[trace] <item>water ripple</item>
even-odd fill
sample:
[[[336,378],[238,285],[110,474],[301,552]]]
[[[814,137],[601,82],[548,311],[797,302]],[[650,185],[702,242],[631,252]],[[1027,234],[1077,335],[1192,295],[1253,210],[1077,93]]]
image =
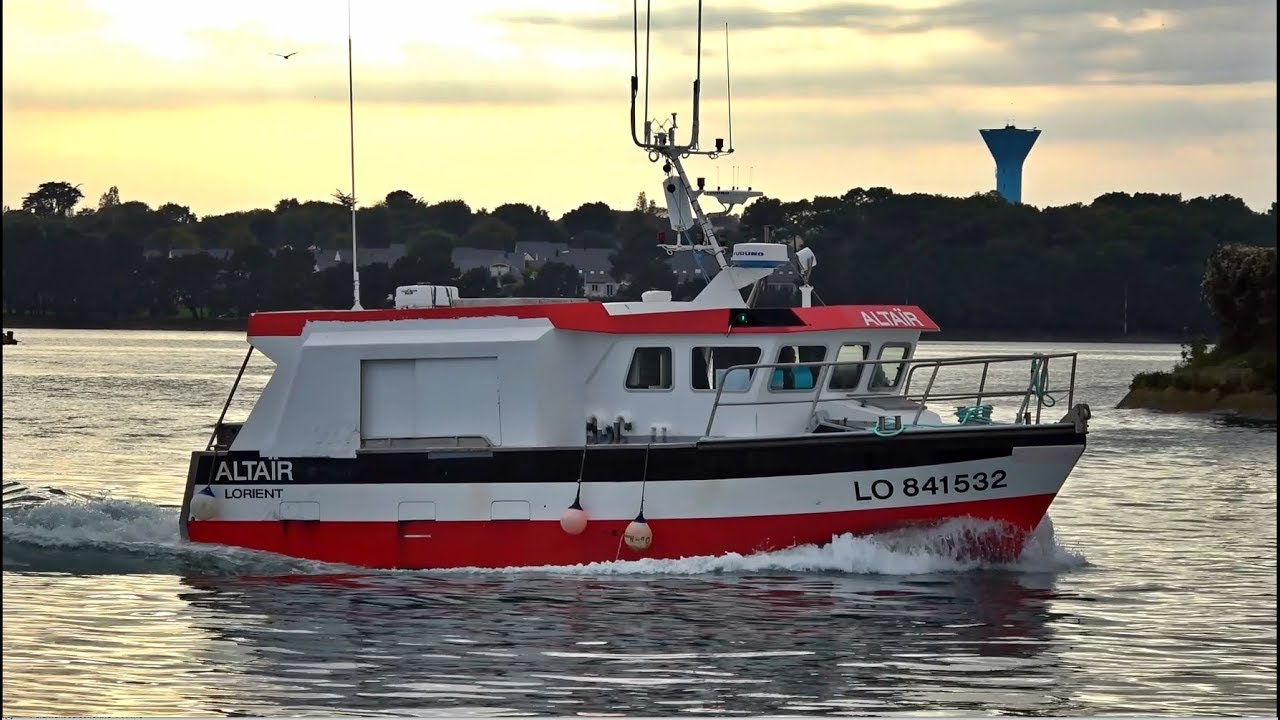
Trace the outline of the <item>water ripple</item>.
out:
[[[1008,566],[983,566],[948,553],[961,527],[867,538],[837,537],[830,544],[756,556],[608,563],[571,568],[378,573],[180,541],[176,519],[189,450],[202,444],[244,352],[240,334],[30,330],[20,353],[4,354],[4,715],[347,715],[489,717],[540,715],[1272,715],[1276,713],[1276,426],[1205,416],[1113,409],[1134,372],[1171,367],[1179,349],[1168,345],[1090,345],[1082,348],[1078,399],[1095,407],[1089,448],[1024,558]],[[230,417],[243,417],[270,370],[255,358]],[[990,352],[989,344],[926,344],[921,355]],[[1055,351],[1046,345],[1008,344],[1000,352]],[[1020,372],[992,378],[993,382],[1025,383]]]

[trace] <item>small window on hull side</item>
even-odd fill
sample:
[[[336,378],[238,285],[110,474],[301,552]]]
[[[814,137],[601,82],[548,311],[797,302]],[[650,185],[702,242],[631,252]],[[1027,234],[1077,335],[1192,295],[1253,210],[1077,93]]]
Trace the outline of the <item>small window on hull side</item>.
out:
[[[834,390],[854,390],[858,387],[865,365],[837,365],[832,368],[829,389]],[[840,363],[849,363],[867,360],[869,348],[868,344],[851,343],[842,345],[837,354],[836,361]]]
[[[625,387],[630,390],[668,390],[672,388],[672,352],[670,348],[662,347],[640,347],[635,349],[626,379]]]
[[[783,367],[772,370],[769,386],[770,391],[799,390],[803,391],[812,390],[821,368],[817,367]],[[823,362],[827,348],[823,346],[788,346],[780,348],[776,363],[792,363]]]
[[[692,385],[694,390],[715,390],[723,377],[724,392],[744,392],[749,390],[755,370],[740,369],[728,374],[728,369],[737,365],[748,365],[760,363],[761,348],[737,346],[707,347],[693,347],[692,354]]]
[[[901,379],[906,365],[905,361],[896,363],[887,363],[876,366],[869,385],[869,390],[885,390],[895,388]],[[887,361],[898,360],[904,360],[909,357],[911,346],[907,344],[886,344],[881,348],[878,359]]]

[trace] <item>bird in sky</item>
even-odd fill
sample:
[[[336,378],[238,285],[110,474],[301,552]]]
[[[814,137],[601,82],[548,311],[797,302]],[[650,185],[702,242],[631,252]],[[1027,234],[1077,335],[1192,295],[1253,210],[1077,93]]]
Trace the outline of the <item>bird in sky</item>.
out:
[[[292,56],[297,54],[297,51],[291,52],[287,54],[271,53],[273,55],[281,58],[287,60]]]

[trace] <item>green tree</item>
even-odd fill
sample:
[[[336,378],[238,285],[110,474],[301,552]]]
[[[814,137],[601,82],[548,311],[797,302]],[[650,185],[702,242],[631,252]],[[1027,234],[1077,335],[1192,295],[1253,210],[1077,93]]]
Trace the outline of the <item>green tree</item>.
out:
[[[466,247],[507,251],[513,251],[516,240],[516,231],[510,225],[491,215],[486,215],[478,218],[461,239],[459,245]]]
[[[74,186],[64,181],[43,182],[37,190],[25,196],[22,205],[22,209],[42,217],[69,217],[75,206],[83,197],[78,185]]]
[[[118,187],[113,185],[104,193],[100,197],[97,209],[101,210],[120,205],[121,201]]]
[[[200,238],[187,226],[168,226],[157,229],[145,237],[143,241],[144,250],[157,251],[165,253],[175,249],[194,249],[199,248]]]
[[[391,210],[397,212],[411,212],[422,208],[423,204],[410,193],[404,190],[395,190],[386,195],[384,201],[386,207]]]
[[[519,295],[526,297],[549,297],[568,298],[581,297],[583,286],[582,276],[577,269],[570,265],[554,261],[548,261],[535,268],[529,268],[526,277],[519,290]]]
[[[362,208],[357,211],[358,242],[361,247],[380,248],[386,248],[390,246],[395,235],[395,225],[392,212],[384,205]]]
[[[186,255],[168,260],[167,264],[176,300],[187,308],[192,318],[196,320],[206,319],[213,310],[216,303],[215,293],[220,289],[221,273],[220,263],[208,254],[198,253]]]
[[[476,267],[462,273],[458,280],[457,286],[462,297],[494,297],[498,295],[499,287],[498,283],[488,268],[482,267]]]
[[[458,240],[452,235],[441,230],[432,229],[423,231],[406,243],[406,254],[437,264],[450,262],[453,247]]]
[[[197,216],[192,212],[188,206],[180,205],[176,203],[170,202],[162,204],[155,212],[161,218],[164,224],[169,225],[194,225],[198,220]]]
[[[534,207],[521,203],[500,204],[490,215],[514,229],[515,241],[531,241],[560,242],[564,240],[563,233],[550,218],[548,212],[540,207]]]
[[[447,200],[427,207],[424,216],[425,222],[431,226],[457,236],[463,236],[473,224],[475,217],[470,207],[463,200]]]
[[[1254,247],[1232,244],[1217,247],[1210,255],[1202,283],[1204,298],[1211,308],[1218,323],[1220,348],[1226,353],[1241,353],[1253,351],[1276,352],[1276,281],[1277,255],[1275,247]]]
[[[617,228],[617,213],[604,202],[591,202],[582,205],[564,214],[560,221],[569,239],[570,244],[577,247],[589,247],[576,242],[576,238],[581,234],[590,231],[603,234],[612,234]]]
[[[265,281],[262,285],[262,301],[260,310],[280,310],[303,309],[314,305],[313,290],[315,258],[307,248],[279,248],[265,265]],[[366,273],[367,268],[362,268],[361,278],[363,291],[365,283],[376,279]]]

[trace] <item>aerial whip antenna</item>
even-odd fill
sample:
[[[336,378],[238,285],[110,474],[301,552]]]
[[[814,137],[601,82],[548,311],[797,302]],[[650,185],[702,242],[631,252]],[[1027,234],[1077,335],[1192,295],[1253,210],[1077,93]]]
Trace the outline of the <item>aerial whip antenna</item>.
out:
[[[351,194],[349,199],[351,215],[352,239],[353,310],[362,310],[360,299],[360,285],[357,256],[356,200],[355,175],[354,115],[352,31],[351,30],[351,1],[347,1],[348,18],[348,51],[350,154]]]
[[[731,89],[730,78],[729,43],[729,29],[727,21],[725,24],[725,44],[726,78],[726,88],[728,136],[728,151],[732,153],[733,144],[732,121]]]
[[[697,38],[696,51],[696,71],[693,86],[693,103],[690,148],[695,151],[698,147],[699,120],[700,114],[700,83],[701,61],[703,0],[698,0]]]
[[[645,78],[644,101],[645,142],[647,145],[650,141],[649,93],[650,89],[650,46],[651,24],[651,0],[646,0],[646,50],[645,55],[646,63]]]
[[[714,147],[703,150],[699,148],[701,109],[701,64],[704,0],[697,1],[696,69],[693,84],[692,123],[688,139],[683,143],[676,142],[676,113],[670,114],[670,120],[657,123],[649,117],[649,95],[651,68],[652,0],[646,0],[644,93],[643,104],[643,133],[637,124],[637,107],[640,103],[639,32],[639,0],[633,0],[633,73],[631,77],[631,134],[634,144],[646,151],[651,162],[659,163],[664,175],[663,188],[668,208],[668,217],[679,241],[669,245],[661,233],[658,246],[670,254],[686,250],[713,254],[720,269],[729,268],[712,219],[729,215],[735,207],[764,194],[750,189],[742,190],[737,188],[708,190],[704,178],[696,178],[696,184],[686,173],[683,160],[695,155],[714,159],[733,152],[731,118],[727,146],[723,137],[714,138]],[[725,208],[710,214],[702,209],[700,199],[705,196],[715,198]],[[728,46],[728,26],[726,22],[726,97],[730,96]],[[693,240],[699,233],[702,243]],[[681,241],[689,238],[688,245]]]
[[[639,75],[638,64],[638,0],[633,0],[633,73],[631,80],[630,124],[633,143],[638,146],[643,147],[644,145],[639,139],[636,133],[636,99],[638,92]]]

